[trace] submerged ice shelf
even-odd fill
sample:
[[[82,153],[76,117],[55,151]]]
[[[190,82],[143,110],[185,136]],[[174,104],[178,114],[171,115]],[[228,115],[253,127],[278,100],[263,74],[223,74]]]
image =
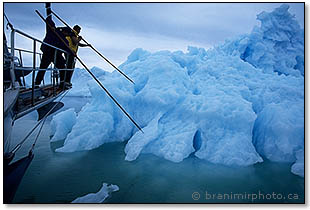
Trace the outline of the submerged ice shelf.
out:
[[[70,152],[94,149],[105,143],[115,141],[128,141],[125,149],[126,160],[133,161],[142,153],[151,153],[174,162],[179,162],[193,153],[199,158],[216,164],[244,166],[262,162],[264,158],[274,161],[295,163],[291,171],[303,177],[303,162],[300,154],[304,145],[304,33],[294,18],[288,11],[288,5],[283,5],[269,13],[263,12],[257,16],[262,25],[254,28],[251,34],[244,35],[208,50],[202,48],[188,47],[188,52],[176,51],[162,51],[151,53],[142,49],[135,49],[120,67],[127,75],[135,81],[135,86],[128,82],[117,72],[108,73],[97,68],[93,68],[102,83],[144,130],[145,134],[140,133],[137,129],[97,84],[82,71],[76,70],[74,74],[72,95],[92,96],[91,100],[77,115],[71,112],[61,113],[53,117],[52,126],[53,140],[66,138],[63,147],[56,150],[58,152]],[[64,123],[67,126],[56,126]],[[81,82],[88,85],[80,86]]]

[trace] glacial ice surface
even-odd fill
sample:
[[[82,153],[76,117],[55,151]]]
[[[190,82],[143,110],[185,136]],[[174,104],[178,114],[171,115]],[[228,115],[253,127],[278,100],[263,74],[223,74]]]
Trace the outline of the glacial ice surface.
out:
[[[74,110],[74,108],[70,108],[70,109],[63,111],[53,116],[51,123],[50,122],[51,131],[50,135],[52,136],[51,141],[52,142],[65,139],[67,136],[67,135],[71,130],[73,126],[76,122],[76,114]]]
[[[254,28],[250,34],[243,35],[207,50],[189,46],[187,52],[177,51],[161,51],[152,53],[139,48],[134,50],[119,68],[135,81],[134,86],[116,71],[109,73],[95,69],[101,82],[140,126],[143,128],[144,134],[139,131],[97,84],[83,73],[74,72],[77,76],[73,78],[73,93],[91,94],[91,101],[79,112],[71,131],[67,136],[63,147],[58,149],[59,152],[70,152],[93,149],[108,142],[129,140],[125,148],[126,160],[133,161],[142,153],[151,153],[174,162],[179,162],[193,153],[199,158],[217,164],[245,166],[261,162],[266,158],[272,161],[293,162],[297,161],[292,170],[298,172],[301,165],[300,158],[296,158],[296,152],[303,149],[304,137],[304,33],[293,16],[288,11],[288,6],[284,4],[270,13],[262,12],[256,17],[261,21],[261,25]],[[87,91],[79,84],[84,84],[87,80]]]
[[[73,87],[68,93],[68,96],[89,97],[91,96],[88,86],[88,82],[92,81],[93,80],[91,76],[85,69],[75,68],[75,70],[71,80],[73,84],[74,89]],[[99,77],[101,76],[110,74],[110,72],[105,71],[97,67],[94,67],[89,70],[97,77]]]

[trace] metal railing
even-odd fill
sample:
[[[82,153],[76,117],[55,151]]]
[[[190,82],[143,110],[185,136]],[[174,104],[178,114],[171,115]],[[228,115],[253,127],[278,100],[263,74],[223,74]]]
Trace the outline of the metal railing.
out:
[[[31,102],[32,100],[32,106],[34,106],[35,79],[35,72],[40,71],[50,71],[51,73],[51,83],[53,87],[53,95],[55,95],[55,87],[58,83],[58,71],[65,71],[70,69],[67,69],[68,59],[69,56],[66,56],[66,64],[65,69],[57,69],[56,66],[57,59],[56,58],[57,52],[61,51],[67,55],[69,55],[69,53],[68,52],[64,50],[47,43],[33,37],[17,29],[12,29],[11,34],[11,47],[8,48],[11,50],[11,62],[10,72],[12,85],[13,90],[16,86],[15,82],[16,80],[15,70],[21,70],[23,73],[23,82],[25,87],[27,85],[26,84],[24,76],[24,71],[32,71],[32,82],[31,87],[32,91],[31,96],[32,94]],[[38,52],[36,48],[37,44],[38,43],[44,44],[50,47],[55,49],[53,68],[41,69],[37,67],[36,68],[37,57],[39,54],[40,58],[41,61],[42,57],[42,53]],[[33,41],[33,47],[32,51],[30,50],[15,48],[15,35],[16,33]],[[24,67],[23,65],[22,52],[28,53],[32,54],[32,66],[28,67]],[[15,53],[15,51],[18,51],[19,55],[19,62],[20,60],[18,67],[17,65],[14,61]],[[43,83],[45,86],[44,77],[43,79]]]
[[[23,86],[26,86],[24,71],[25,69],[23,71],[23,59],[22,52],[33,54],[33,51],[28,50],[19,48],[15,48],[15,51],[18,51],[19,58],[18,56],[19,67],[20,67],[22,68],[17,68],[17,66],[15,66],[15,71],[16,69],[18,70],[22,70],[23,76],[22,75],[23,82]],[[42,55],[44,54],[37,52],[34,54],[39,55],[40,59],[41,62],[42,59]],[[8,47],[8,49],[11,49],[11,47]],[[43,79],[43,83],[44,85],[44,81]],[[29,68],[28,69],[29,71]]]

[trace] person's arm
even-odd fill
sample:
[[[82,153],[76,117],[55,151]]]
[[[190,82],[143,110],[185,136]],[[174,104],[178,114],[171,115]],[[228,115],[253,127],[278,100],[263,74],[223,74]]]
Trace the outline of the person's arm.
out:
[[[92,46],[89,44],[85,44],[79,43],[78,46],[83,47],[87,47],[90,46],[88,47]]]
[[[46,20],[52,27],[52,30],[55,30],[55,24],[52,19],[51,7],[51,3],[45,3],[46,12],[47,16]],[[49,29],[50,31],[51,29],[46,23],[46,30],[48,33]]]
[[[88,44],[84,44],[79,42],[84,38],[81,37],[83,36],[80,36],[78,37],[79,41],[78,46],[83,47],[88,47],[89,46],[90,47],[92,45]],[[85,40],[83,40],[83,41],[84,41]]]

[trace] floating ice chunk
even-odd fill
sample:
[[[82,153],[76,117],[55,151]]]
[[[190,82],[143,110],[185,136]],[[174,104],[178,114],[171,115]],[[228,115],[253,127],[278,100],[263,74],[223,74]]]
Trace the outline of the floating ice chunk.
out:
[[[101,189],[96,193],[91,193],[81,197],[79,197],[72,201],[71,203],[103,203],[105,199],[109,197],[111,193],[119,190],[119,187],[116,185],[110,184],[109,186],[107,183],[103,183],[103,185]]]
[[[76,114],[74,108],[70,108],[70,109],[61,112],[53,116],[51,123],[51,136],[53,136],[51,140],[51,142],[62,140],[64,140],[72,129],[76,122]]]
[[[302,177],[304,177],[304,150],[302,149],[303,150],[299,150],[295,152],[296,162],[292,165],[291,170],[292,173]]]

